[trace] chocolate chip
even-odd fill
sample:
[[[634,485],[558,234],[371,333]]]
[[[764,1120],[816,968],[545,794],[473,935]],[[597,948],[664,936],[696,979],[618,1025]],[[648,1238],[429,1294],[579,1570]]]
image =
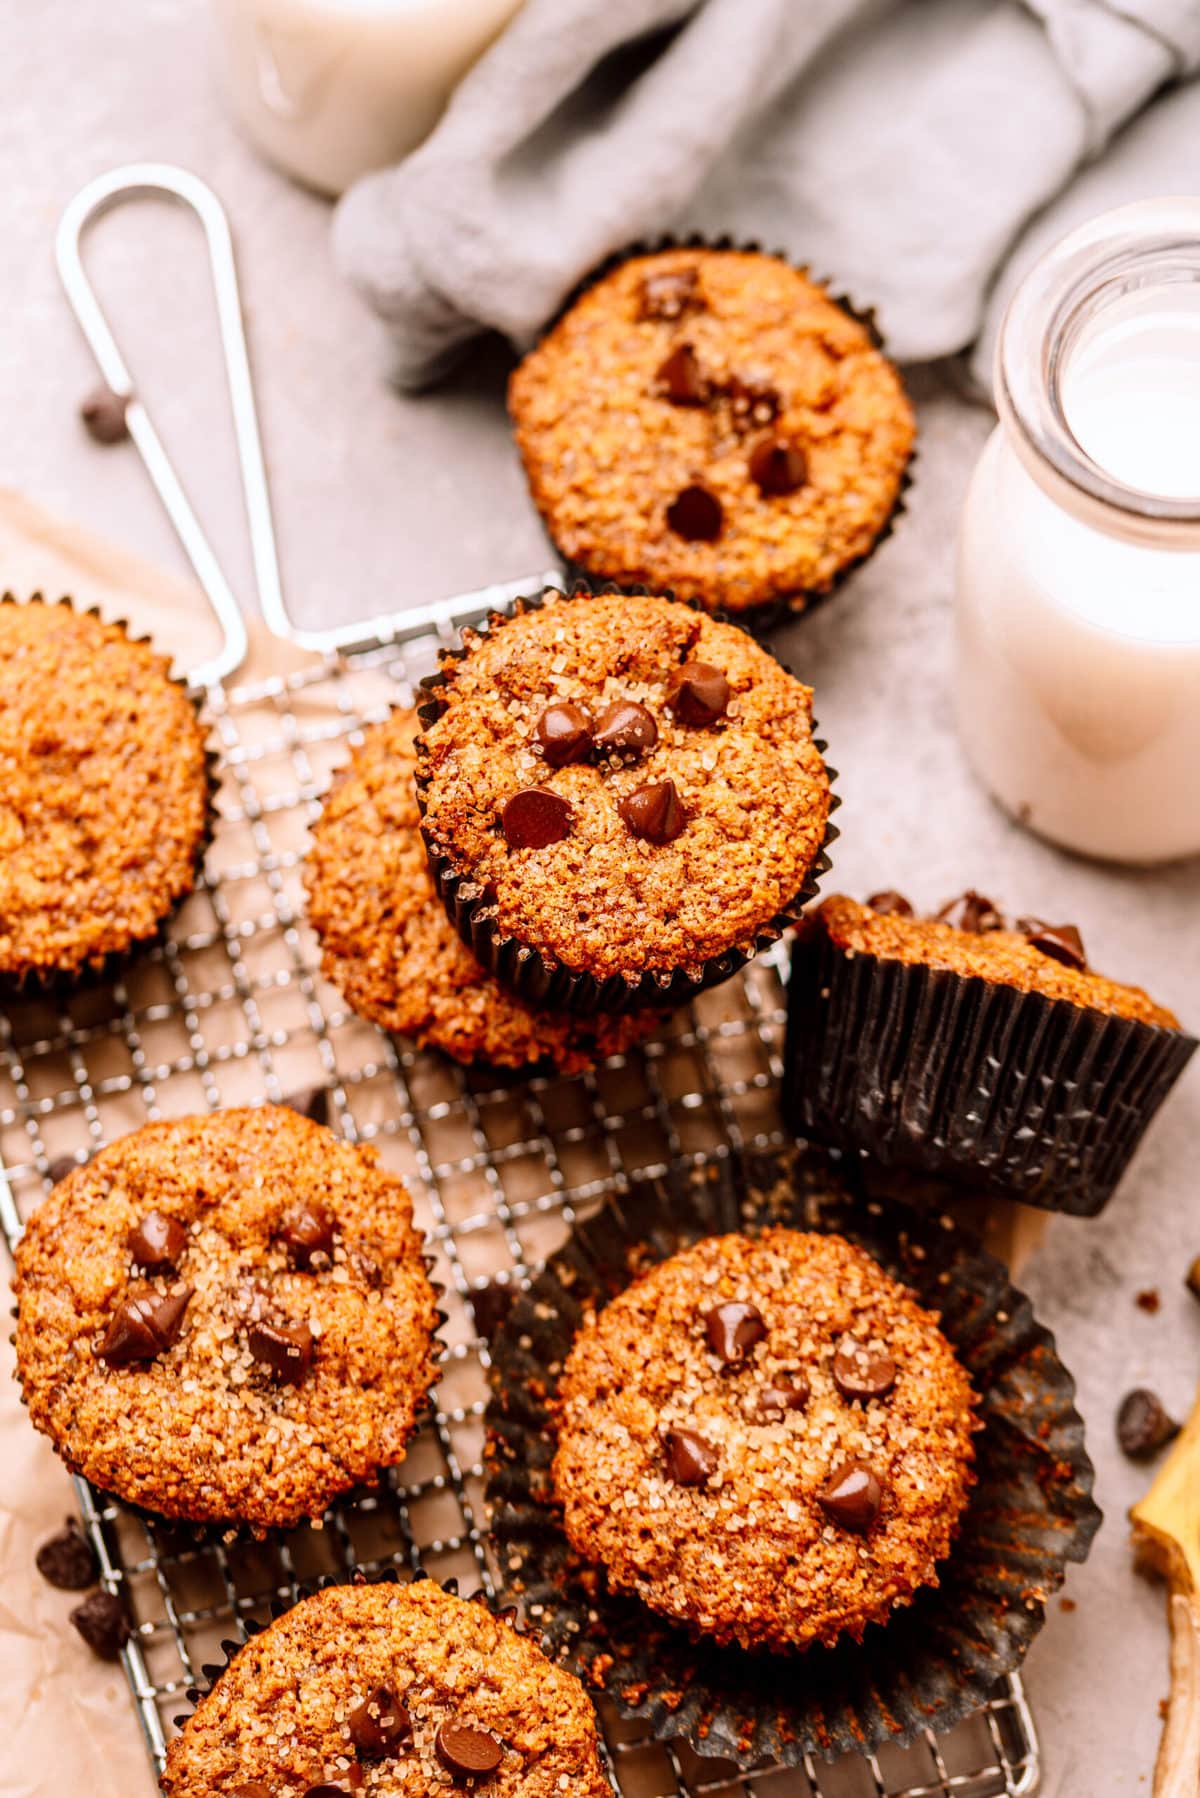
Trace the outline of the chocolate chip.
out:
[[[129,1288],[113,1316],[97,1351],[98,1357],[111,1367],[118,1368],[153,1359],[170,1348],[179,1335],[185,1311],[194,1291],[191,1286],[179,1286],[161,1295],[153,1286],[137,1283]]]
[[[494,1279],[471,1291],[470,1302],[479,1335],[488,1343],[492,1342],[510,1313],[518,1296],[518,1290],[509,1283]]]
[[[110,446],[128,437],[127,415],[128,398],[118,394],[105,385],[93,391],[80,405],[80,416],[90,436],[99,444]]]
[[[1066,967],[1082,972],[1088,967],[1080,931],[1072,924],[1052,925],[1034,918],[1020,918],[1016,929],[1024,934],[1032,947]]]
[[[140,1221],[128,1238],[128,1247],[135,1263],[147,1271],[157,1272],[175,1268],[182,1256],[188,1241],[187,1231],[179,1220],[152,1209]]]
[[[778,416],[782,403],[780,394],[772,387],[754,387],[735,377],[726,385],[725,392],[729,402],[732,421],[735,428],[742,431],[771,424]]]
[[[832,1368],[834,1382],[842,1396],[849,1400],[867,1400],[884,1398],[893,1390],[897,1375],[896,1363],[890,1355],[873,1349],[851,1335],[844,1334],[835,1351]]]
[[[1150,1315],[1156,1315],[1161,1307],[1161,1296],[1157,1288],[1141,1289],[1135,1295],[1135,1304],[1142,1310]]]
[[[708,398],[709,388],[698,359],[691,345],[683,342],[675,348],[659,367],[656,378],[658,388],[672,404],[683,406],[703,405]]]
[[[294,1267],[307,1271],[318,1257],[327,1261],[331,1260],[334,1240],[334,1219],[320,1204],[301,1201],[288,1208],[282,1216],[278,1232],[278,1239],[287,1252]]]
[[[504,805],[501,821],[506,840],[512,849],[540,849],[564,840],[570,835],[574,821],[574,811],[569,802],[549,789],[535,787],[519,790]]]
[[[1116,1432],[1119,1445],[1125,1454],[1134,1459],[1148,1459],[1179,1433],[1181,1426],[1169,1416],[1157,1395],[1149,1389],[1139,1388],[1129,1391],[1122,1400],[1117,1413]]]
[[[688,309],[703,309],[703,299],[699,292],[697,272],[694,267],[649,274],[642,283],[640,316],[644,319],[678,320]]]
[[[666,702],[680,723],[690,727],[701,728],[713,724],[727,712],[731,691],[729,683],[723,672],[712,665],[699,661],[688,661],[673,671],[667,683]]]
[[[655,719],[646,707],[635,701],[625,700],[610,704],[596,719],[593,734],[595,748],[605,755],[613,753],[640,755],[652,749],[658,741],[658,729]]]
[[[592,741],[591,721],[586,711],[573,702],[551,704],[541,715],[535,729],[535,735],[547,762],[553,769],[585,760],[590,752]]]
[[[400,1743],[411,1734],[412,1726],[408,1711],[385,1686],[373,1688],[362,1702],[348,1714],[347,1723],[351,1739],[358,1751],[367,1758],[378,1758],[392,1754]]]
[[[802,487],[807,479],[808,468],[806,454],[796,445],[781,437],[762,439],[753,449],[749,458],[749,473],[763,495],[773,497],[788,495]]]
[[[322,1126],[328,1126],[330,1114],[330,1092],[325,1086],[314,1086],[308,1088],[300,1089],[284,1097],[281,1103],[286,1107]]]
[[[879,915],[893,915],[908,918],[914,917],[914,909],[910,901],[903,895],[893,890],[885,890],[869,897],[866,901],[867,907]]]
[[[780,1417],[786,1412],[802,1410],[807,1405],[810,1395],[810,1386],[801,1373],[786,1376],[751,1395],[747,1403],[747,1410],[752,1419],[761,1422]]]
[[[439,1762],[456,1779],[476,1780],[489,1777],[501,1766],[504,1751],[501,1743],[487,1731],[450,1719],[440,1724],[435,1737],[435,1749]]]
[[[639,787],[618,802],[618,812],[632,835],[656,845],[664,845],[676,839],[686,827],[686,817],[673,782],[669,780]]]
[[[281,1384],[296,1385],[303,1379],[311,1364],[313,1352],[313,1336],[307,1325],[285,1326],[262,1320],[251,1323],[247,1335],[247,1344],[254,1359],[266,1367],[271,1376]]]
[[[72,1154],[65,1154],[53,1158],[47,1162],[46,1175],[52,1185],[58,1184],[86,1162],[81,1162]]]
[[[303,1798],[347,1798],[347,1794],[361,1788],[361,1773],[356,1781],[352,1780],[351,1775],[357,1769],[347,1769],[347,1783],[343,1785],[325,1782],[308,1787]]]
[[[945,905],[937,915],[937,921],[946,923],[962,931],[972,934],[983,934],[1004,929],[1004,918],[992,901],[970,888],[966,893]]]
[[[684,1487],[703,1486],[718,1466],[718,1453],[701,1435],[684,1428],[667,1428],[663,1437],[666,1471],[669,1479]]]
[[[51,1585],[64,1590],[84,1590],[95,1584],[98,1577],[98,1568],[93,1550],[78,1522],[68,1519],[63,1529],[46,1539],[36,1551],[35,1564],[40,1575]]]
[[[878,1515],[883,1501],[883,1491],[880,1481],[871,1467],[863,1462],[853,1461],[838,1465],[817,1498],[825,1514],[837,1525],[856,1534],[868,1531]]]
[[[679,536],[690,541],[714,541],[720,534],[723,522],[722,506],[717,496],[700,483],[693,483],[684,488],[667,508],[666,517],[668,526]]]
[[[122,1603],[114,1594],[102,1589],[93,1593],[79,1606],[70,1612],[70,1621],[87,1644],[98,1657],[107,1661],[116,1661],[132,1633]]]
[[[717,1306],[704,1313],[705,1336],[711,1352],[726,1365],[736,1365],[747,1359],[751,1350],[767,1336],[766,1322],[757,1308],[752,1304],[730,1301]]]

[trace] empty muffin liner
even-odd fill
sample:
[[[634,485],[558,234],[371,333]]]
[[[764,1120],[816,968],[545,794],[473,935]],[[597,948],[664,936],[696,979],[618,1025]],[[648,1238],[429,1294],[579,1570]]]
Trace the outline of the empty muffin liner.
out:
[[[1128,1019],[952,971],[838,950],[818,924],[801,931],[793,948],[783,1092],[785,1115],[798,1134],[869,1155],[881,1164],[971,1180],[977,1186],[1070,1215],[1093,1216],[1105,1206],[1152,1118],[1197,1047],[1187,1033]]]
[[[728,979],[796,922],[832,864],[826,851],[840,832],[828,820],[822,845],[809,870],[802,888],[786,906],[759,927],[751,947],[733,947],[693,968],[646,972],[635,981],[619,975],[602,979],[569,966],[511,936],[501,935],[485,888],[470,872],[456,869],[448,855],[437,850],[422,826],[434,884],[458,933],[482,967],[530,1005],[588,1015],[599,1012],[620,1013],[645,1007],[673,1008],[685,1004],[702,991]],[[422,727],[430,727],[447,709],[441,690],[447,684],[444,672],[422,681],[423,702],[417,708]],[[494,612],[475,635],[488,634],[524,611],[539,609],[545,602],[542,594],[520,598],[502,612]],[[648,588],[622,589],[611,583],[593,587],[579,581],[567,597],[624,591],[647,594]],[[415,785],[422,816],[429,776],[419,759]],[[471,652],[467,647],[443,653],[443,659],[462,660]],[[427,754],[422,737],[417,737],[418,758]],[[824,756],[827,744],[814,736],[816,749]],[[836,780],[836,769],[825,766],[831,784]],[[832,793],[830,815],[841,803]],[[704,609],[687,601],[697,613]]]
[[[130,942],[126,947],[88,958],[73,968],[26,968],[20,971],[0,972],[0,999],[43,997],[63,998],[78,990],[89,989],[118,980],[144,953],[166,941],[169,923],[194,890],[217,824],[216,799],[220,784],[217,753],[208,746],[206,732],[205,758],[206,796],[206,821],[196,847],[189,887],[164,914],[153,931]],[[106,619],[97,605],[79,609],[68,595],[50,603],[37,591],[28,600],[61,605],[119,628],[131,644],[153,644],[150,635],[135,633],[126,619]],[[168,680],[184,692],[203,725],[204,694],[184,679],[168,675]],[[0,594],[0,605],[27,604],[8,590]]]
[[[610,1198],[517,1301],[493,1342],[485,1457],[495,1554],[507,1592],[540,1630],[546,1651],[607,1694],[624,1716],[644,1719],[659,1739],[683,1738],[700,1755],[728,1758],[744,1770],[768,1759],[788,1764],[909,1743],[926,1729],[947,1730],[985,1702],[999,1679],[1021,1663],[1070,1560],[1084,1561],[1101,1519],[1071,1377],[1057,1357],[1052,1338],[998,1262],[948,1219],[857,1197],[822,1153],[799,1149],[682,1169]],[[600,1308],[642,1271],[702,1236],[769,1224],[840,1233],[863,1248],[934,1310],[978,1393],[977,1479],[939,1586],[925,1588],[884,1627],[869,1626],[863,1640],[784,1654],[715,1647],[626,1595],[609,1592],[603,1570],[581,1561],[568,1544],[552,1488],[555,1395],[568,1350],[587,1313]]]
[[[828,283],[781,250],[766,251],[758,240],[740,240],[728,235],[708,237],[698,232],[680,236],[667,233],[652,240],[639,241],[615,251],[577,282],[538,337],[539,342],[551,333],[584,294],[628,260],[673,250],[688,249],[766,254],[784,262],[821,287],[828,299],[865,329],[875,347],[886,354],[886,345],[872,307],[862,308],[846,295],[831,291]],[[839,591],[849,576],[864,565],[893,532],[906,509],[907,495],[913,484],[916,453],[914,449],[901,476],[895,501],[868,550],[842,567],[826,587],[797,590],[744,607],[724,609],[726,616],[757,635],[810,611]],[[609,571],[573,559],[555,543],[550,519],[539,514],[569,577],[592,582],[609,581]],[[625,592],[639,589],[617,580],[613,583]]]

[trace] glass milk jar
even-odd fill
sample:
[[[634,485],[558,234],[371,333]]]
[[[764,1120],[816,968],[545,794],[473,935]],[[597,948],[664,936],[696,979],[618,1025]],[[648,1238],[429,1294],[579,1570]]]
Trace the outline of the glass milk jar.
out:
[[[1200,198],[1143,202],[1106,214],[1069,235],[1030,272],[1010,305],[997,351],[996,396],[1000,419],[971,481],[960,536],[956,600],[956,695],[961,735],[971,764],[1001,805],[1034,831],[1070,849],[1122,862],[1151,863],[1200,852]]]

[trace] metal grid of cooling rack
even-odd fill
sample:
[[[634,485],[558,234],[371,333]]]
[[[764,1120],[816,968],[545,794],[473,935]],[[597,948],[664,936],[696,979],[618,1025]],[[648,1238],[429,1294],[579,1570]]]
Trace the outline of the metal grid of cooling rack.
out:
[[[483,1510],[481,1461],[488,1330],[515,1288],[609,1187],[679,1160],[778,1144],[784,1138],[776,1109],[783,1022],[781,958],[769,957],[665,1023],[659,1039],[578,1079],[517,1079],[462,1069],[386,1037],[351,1014],[323,979],[302,911],[301,869],[306,835],[330,776],[367,725],[411,698],[413,687],[479,602],[393,623],[385,639],[311,658],[289,675],[208,694],[208,711],[222,763],[220,821],[201,886],[173,923],[168,938],[116,982],[59,1001],[21,1000],[0,1017],[0,1221],[11,1248],[26,1217],[67,1164],[149,1119],[315,1091],[336,1130],[377,1146],[385,1163],[408,1179],[447,1294],[446,1360],[435,1404],[401,1469],[333,1507],[322,1524],[255,1540],[192,1532],[135,1515],[76,1481],[80,1505],[108,1586],[123,1593],[136,1628],[123,1662],[153,1761],[160,1766],[172,1720],[221,1647],[326,1574],[423,1569],[466,1590],[495,1589]],[[943,1737],[826,1767],[736,1769],[649,1738],[642,1726],[604,1717],[613,1789],[628,1798],[1027,1798],[1039,1785],[1037,1737],[1018,1680],[1011,1680],[976,1717]]]

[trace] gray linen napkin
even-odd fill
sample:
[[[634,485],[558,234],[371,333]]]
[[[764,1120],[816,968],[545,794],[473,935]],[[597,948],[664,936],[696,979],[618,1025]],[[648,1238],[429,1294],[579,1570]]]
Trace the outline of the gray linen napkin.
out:
[[[891,351],[901,360],[928,359],[963,350],[984,328],[989,294],[1029,221],[1044,213],[1035,242],[1057,235],[1057,196],[1073,215],[1072,182],[1087,196],[1086,213],[1143,194],[1200,190],[1200,82],[1160,98],[1135,133],[1116,134],[1162,87],[1200,68],[1200,0],[725,0],[531,0],[463,83],[431,139],[398,167],[363,179],[341,202],[334,225],[336,258],[391,330],[396,381],[413,388],[437,378],[476,333],[492,328],[525,346],[583,274],[619,246],[669,230],[731,234],[786,251],[862,303],[875,305]]]

